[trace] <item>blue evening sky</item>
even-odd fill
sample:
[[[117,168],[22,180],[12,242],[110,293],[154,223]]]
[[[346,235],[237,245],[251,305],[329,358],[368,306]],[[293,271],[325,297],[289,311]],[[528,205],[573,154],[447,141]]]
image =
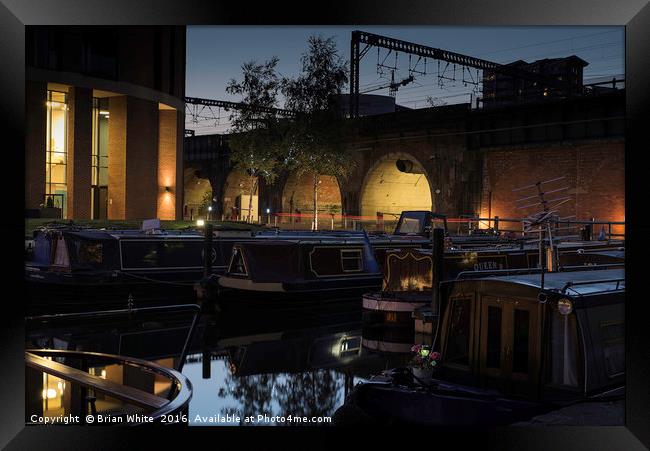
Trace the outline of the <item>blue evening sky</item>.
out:
[[[585,82],[598,81],[615,76],[620,79],[624,72],[624,27],[576,26],[498,27],[436,26],[187,26],[186,96],[238,101],[241,99],[226,94],[225,89],[228,80],[241,77],[241,63],[251,60],[263,61],[273,56],[279,57],[278,71],[281,75],[294,76],[300,72],[300,56],[306,50],[308,37],[314,33],[327,37],[334,36],[341,54],[345,60],[349,60],[351,30],[357,29],[469,55],[505,64],[518,59],[531,60],[577,55],[589,63],[585,70]],[[462,82],[446,82],[440,89],[437,76],[437,62],[428,61],[426,76],[417,76],[415,82],[398,90],[396,102],[412,108],[424,107],[428,96],[433,96],[447,103],[467,102],[472,88],[463,87]],[[377,72],[377,62],[385,59],[387,51],[371,48],[363,59],[360,74],[360,89],[375,94],[387,94],[387,90],[368,91],[383,86],[389,82],[390,71],[386,70],[383,77]],[[398,81],[408,76],[408,56],[400,53],[395,77]],[[395,54],[391,53],[382,64],[395,66]],[[418,59],[412,56],[412,65]],[[423,61],[417,68],[422,69]],[[281,99],[278,106],[283,107]]]

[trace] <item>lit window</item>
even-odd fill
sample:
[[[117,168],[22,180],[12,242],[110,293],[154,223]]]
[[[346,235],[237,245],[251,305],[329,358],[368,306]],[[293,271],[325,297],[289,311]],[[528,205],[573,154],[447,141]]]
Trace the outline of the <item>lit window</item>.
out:
[[[106,219],[108,206],[108,123],[109,119],[108,98],[93,98],[92,135],[92,161],[91,196],[91,210],[93,219]]]
[[[64,219],[66,216],[67,180],[66,170],[67,164],[67,98],[66,93],[55,91],[47,91],[46,134],[46,171],[45,198],[44,202],[46,206],[60,208]]]

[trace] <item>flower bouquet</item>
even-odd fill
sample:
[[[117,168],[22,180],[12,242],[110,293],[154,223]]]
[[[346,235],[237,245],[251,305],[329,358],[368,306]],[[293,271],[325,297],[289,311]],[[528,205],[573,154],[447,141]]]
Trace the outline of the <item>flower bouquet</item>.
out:
[[[440,353],[431,351],[431,346],[420,344],[416,344],[410,350],[416,354],[411,361],[411,368],[415,377],[422,379],[431,377],[440,359]]]

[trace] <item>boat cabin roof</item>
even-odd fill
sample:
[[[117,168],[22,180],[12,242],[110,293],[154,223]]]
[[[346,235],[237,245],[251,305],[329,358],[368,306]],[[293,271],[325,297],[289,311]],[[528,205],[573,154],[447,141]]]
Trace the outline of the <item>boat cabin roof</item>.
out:
[[[544,284],[543,291],[554,292],[573,297],[597,294],[621,290],[625,288],[625,269],[617,268],[615,269],[592,270],[557,272],[548,272],[544,274]],[[523,274],[500,276],[488,276],[480,278],[468,279],[474,281],[499,281],[526,286],[542,290],[540,273]]]

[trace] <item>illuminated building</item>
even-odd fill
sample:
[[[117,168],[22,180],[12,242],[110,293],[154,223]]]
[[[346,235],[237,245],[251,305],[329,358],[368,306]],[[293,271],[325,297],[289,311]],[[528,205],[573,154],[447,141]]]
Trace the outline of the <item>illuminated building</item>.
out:
[[[176,219],[181,217],[183,186],[182,167],[185,76],[185,27],[128,27],[50,27],[30,26],[26,28],[26,182],[25,205],[29,216],[51,215],[67,219],[141,219],[145,218]]]

